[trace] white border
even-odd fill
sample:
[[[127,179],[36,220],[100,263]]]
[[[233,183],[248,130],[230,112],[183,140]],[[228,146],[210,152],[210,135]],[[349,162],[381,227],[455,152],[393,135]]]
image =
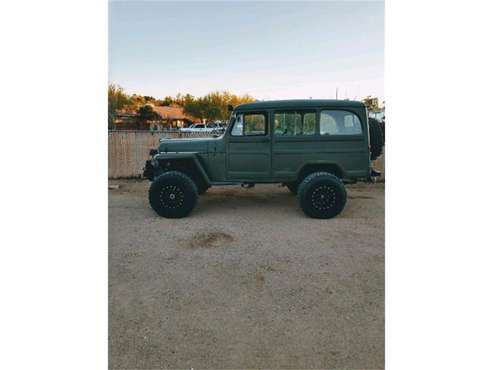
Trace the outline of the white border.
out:
[[[2,122],[0,157],[2,162],[1,199],[0,281],[2,285],[2,302],[0,306],[1,368],[98,369],[107,368],[107,203],[106,156],[107,4],[103,1],[8,2],[0,11],[0,34],[2,38],[1,82]],[[387,319],[387,369],[484,369],[493,367],[490,351],[493,331],[491,205],[492,120],[490,116],[492,73],[490,6],[488,2],[414,1],[389,0],[386,7],[387,191],[386,297]]]
[[[386,135],[387,139],[386,158],[386,359],[387,369],[480,369],[493,368],[491,353],[493,326],[492,278],[493,246],[491,234],[493,121],[490,116],[493,59],[491,51],[491,7],[485,2],[424,1],[390,1],[386,5]]]
[[[107,2],[98,0],[80,1],[27,1],[2,3],[0,11],[0,31],[2,46],[0,89],[2,105],[0,157],[2,162],[1,201],[0,281],[2,285],[0,324],[0,369],[107,369],[107,138],[106,103],[107,73]]]

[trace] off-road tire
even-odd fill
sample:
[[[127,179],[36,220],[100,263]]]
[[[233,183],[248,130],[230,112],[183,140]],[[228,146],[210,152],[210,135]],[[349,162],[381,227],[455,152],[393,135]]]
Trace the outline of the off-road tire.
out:
[[[301,208],[307,216],[320,219],[327,219],[337,216],[344,208],[347,199],[347,195],[345,187],[341,180],[336,176],[327,172],[316,172],[307,176],[301,183],[298,189],[298,198]]]
[[[174,171],[170,171],[162,174],[153,180],[149,190],[149,201],[151,206],[158,215],[168,218],[179,218],[186,217],[192,211],[196,204],[198,196],[198,190],[196,185],[191,178],[182,172]]]
[[[370,147],[370,159],[373,160],[377,159],[382,153],[382,149],[384,145],[384,139],[383,134],[382,127],[379,121],[373,118],[369,118],[368,122],[369,122]]]
[[[298,191],[299,183],[297,182],[290,182],[285,184],[286,186],[292,194],[296,195]]]

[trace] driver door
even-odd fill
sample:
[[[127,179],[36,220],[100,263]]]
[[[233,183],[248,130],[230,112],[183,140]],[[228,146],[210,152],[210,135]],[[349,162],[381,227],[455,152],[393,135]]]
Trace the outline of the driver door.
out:
[[[255,181],[259,179],[269,179],[271,171],[271,144],[269,130],[269,115],[267,111],[260,111],[256,112],[240,112],[236,114],[236,118],[230,130],[229,135],[227,155],[227,178],[233,180],[250,180]]]

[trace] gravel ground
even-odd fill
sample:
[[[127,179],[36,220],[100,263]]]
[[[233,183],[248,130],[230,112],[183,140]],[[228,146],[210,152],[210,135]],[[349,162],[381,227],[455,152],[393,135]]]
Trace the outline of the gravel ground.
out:
[[[300,209],[295,198],[287,189],[272,185],[258,185],[252,189],[236,187],[216,187],[201,196],[197,207],[187,219],[173,220],[161,218],[152,211],[147,200],[148,182],[130,180],[110,181],[121,186],[109,193],[109,368],[145,369],[154,368],[330,368],[371,369],[384,367],[384,183],[348,185],[348,202],[342,214],[332,220],[318,220],[307,218]]]

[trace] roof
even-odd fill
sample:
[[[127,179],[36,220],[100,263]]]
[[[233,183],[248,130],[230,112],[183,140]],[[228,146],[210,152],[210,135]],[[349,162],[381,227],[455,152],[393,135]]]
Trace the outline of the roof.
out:
[[[200,118],[194,117],[184,113],[182,107],[178,106],[156,106],[152,104],[146,104],[152,107],[153,111],[155,111],[160,117],[164,119],[175,120],[181,120],[200,121]],[[120,116],[126,116],[130,117],[139,115],[136,111],[132,111],[128,109],[117,110],[117,114]]]
[[[153,106],[153,110],[161,116],[161,118],[176,119],[182,119],[187,118],[183,112],[183,108],[179,107],[163,106]]]
[[[153,110],[162,118],[166,118],[170,120],[182,120],[186,119],[192,121],[199,121],[200,119],[199,118],[188,115],[183,112],[183,108],[178,106],[152,106]]]
[[[281,108],[287,108],[312,107],[310,108],[327,106],[336,107],[365,107],[363,103],[358,101],[342,100],[314,99],[301,99],[297,100],[287,100],[265,101],[260,101],[249,103],[241,104],[234,108],[237,109],[244,109],[251,110],[258,109]]]

